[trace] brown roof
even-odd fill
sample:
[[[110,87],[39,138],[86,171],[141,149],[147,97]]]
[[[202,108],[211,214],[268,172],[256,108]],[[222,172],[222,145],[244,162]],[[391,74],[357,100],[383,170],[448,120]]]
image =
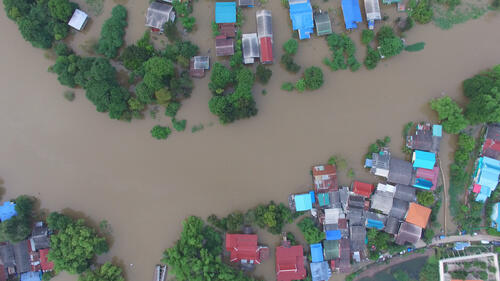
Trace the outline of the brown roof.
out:
[[[194,66],[194,58],[191,58],[190,61],[190,76],[193,77],[197,78],[201,78],[205,76],[205,70],[203,69],[195,69]]]
[[[229,56],[234,54],[234,40],[223,35],[220,35],[216,37],[216,55],[219,56]]]
[[[221,35],[223,35],[227,37],[235,37],[236,33],[235,23],[221,23],[219,24],[218,25],[218,29]]]
[[[314,180],[314,184],[316,192],[319,192],[324,190],[328,190],[332,191],[334,190],[338,190],[338,186],[336,173],[336,169],[335,165],[318,165],[312,167],[312,173]]]
[[[431,213],[431,209],[423,206],[416,203],[410,203],[408,211],[406,218],[406,222],[408,222],[418,226],[422,228],[426,228]]]
[[[422,232],[422,228],[418,226],[411,224],[412,223],[403,222],[400,227],[398,234],[396,237],[396,243],[400,245],[404,245],[407,242],[414,244],[419,240]]]

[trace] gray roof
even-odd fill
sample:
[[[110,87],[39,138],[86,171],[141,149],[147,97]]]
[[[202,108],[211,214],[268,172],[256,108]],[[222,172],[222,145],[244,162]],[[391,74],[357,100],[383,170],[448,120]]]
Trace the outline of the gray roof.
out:
[[[40,222],[36,224],[32,231],[32,237],[36,237],[47,236],[48,234],[48,230],[47,226],[43,225],[44,224]]]
[[[486,139],[491,139],[496,141],[500,141],[500,123],[496,123],[498,124],[489,124],[487,127]]]
[[[386,215],[374,213],[375,212],[366,212],[365,215],[367,219],[375,220],[380,221],[382,221],[384,224],[384,226],[386,222],[388,217]]]
[[[221,38],[216,38],[216,56],[229,56],[234,54],[234,40],[231,38],[219,37]]]
[[[348,207],[347,206],[349,195],[349,191],[347,187],[344,187],[340,189],[339,192],[340,201],[342,205],[342,207],[344,210]]]
[[[403,222],[400,227],[399,231],[396,237],[396,243],[400,245],[404,245],[407,242],[414,244],[420,239],[422,232],[422,228],[418,226],[411,224],[412,223]]]
[[[254,62],[254,58],[259,58],[260,56],[260,50],[259,45],[258,38],[256,33],[250,33],[248,34],[243,34],[242,37],[242,44],[243,56],[245,63],[252,63]]]
[[[365,247],[366,234],[366,230],[365,226],[351,226],[350,229],[350,239],[351,251],[364,251]]]
[[[350,255],[351,257],[350,250],[349,240],[345,239],[341,239],[340,242],[340,259],[339,270],[344,273],[348,272],[350,268]]]
[[[400,220],[394,217],[389,216],[387,219],[386,225],[384,229],[384,231],[390,234],[395,234],[398,232],[400,224]]]
[[[31,271],[31,267],[30,258],[28,250],[28,240],[25,240],[20,242],[13,245],[16,264],[16,269],[17,273],[23,273]]]
[[[390,211],[392,207],[393,199],[393,193],[388,192],[384,191],[379,191],[377,190],[373,196],[371,198],[371,208],[377,210],[378,210],[385,214],[389,214]]]
[[[327,280],[330,278],[331,274],[331,270],[329,266],[327,261],[322,261],[324,262],[320,262],[310,263],[311,275],[313,281],[318,281]]]
[[[365,201],[363,196],[356,195],[352,195],[350,196],[349,197],[348,204],[349,208],[359,208],[363,209],[364,207],[364,203]]]
[[[209,56],[195,56],[193,57],[194,63],[194,69],[203,69],[208,70],[210,67],[210,62],[209,64],[210,58]]]
[[[272,24],[272,15],[270,10],[260,10],[256,12],[257,26],[257,31],[258,37],[259,39],[263,37],[273,37]]]
[[[350,209],[348,213],[347,218],[349,221],[350,225],[360,225],[364,226],[365,225],[366,217],[365,218],[363,209],[353,208],[354,209]]]
[[[68,25],[79,31],[81,31],[85,26],[88,20],[88,15],[84,12],[76,8],[71,18],[68,23]]]
[[[398,199],[394,199],[393,202],[393,203],[390,213],[389,211],[389,216],[395,217],[396,218],[401,219],[405,218],[407,212],[409,207],[409,202]]]
[[[413,171],[413,167],[411,163],[407,161],[396,158],[392,158],[390,162],[390,169],[388,177],[388,181],[392,183],[409,185],[411,182]]]
[[[331,191],[330,193],[329,191],[330,204],[331,204],[333,208],[342,208],[342,205],[340,199],[340,192],[338,191]]]
[[[330,18],[328,12],[316,12],[318,13],[314,13],[314,19],[316,27],[316,31],[318,36],[322,36],[327,35],[332,33],[332,27]]]
[[[389,170],[390,166],[390,162],[391,158],[390,154],[388,150],[383,150],[383,153],[372,153],[372,167],[370,171],[371,173],[375,173],[377,168],[378,169]]]
[[[255,4],[255,0],[239,0],[239,6],[254,6]]]
[[[175,13],[173,10],[173,6],[169,4],[153,1],[148,8],[146,15],[146,26],[162,30],[164,25],[168,21],[174,21],[175,17]]]
[[[412,187],[407,185],[397,184],[396,186],[396,190],[394,196],[395,199],[399,199],[405,201],[411,202],[415,202],[416,200],[416,189]]]
[[[30,240],[35,250],[50,248],[50,240],[48,236],[40,236],[38,237],[32,237]]]
[[[381,20],[380,8],[378,0],[366,0],[364,1],[365,5],[366,17],[368,21],[373,20]]]
[[[9,244],[1,245],[0,248],[0,256],[2,260],[5,267],[14,267],[15,263],[15,259],[14,250],[12,244],[8,243]]]

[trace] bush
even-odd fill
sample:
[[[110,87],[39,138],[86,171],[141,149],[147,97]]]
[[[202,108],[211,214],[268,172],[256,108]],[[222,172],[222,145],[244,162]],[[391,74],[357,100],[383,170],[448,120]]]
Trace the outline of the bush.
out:
[[[282,203],[277,204],[272,201],[266,205],[262,204],[258,206],[253,210],[253,214],[255,222],[260,228],[267,228],[268,231],[273,234],[281,234],[284,225],[293,222],[294,217],[291,212],[289,208]]]
[[[300,230],[304,236],[305,239],[308,244],[313,244],[318,243],[325,239],[325,234],[324,232],[319,230],[312,219],[308,217],[307,217],[303,219],[302,219],[297,225]]]
[[[297,73],[300,69],[301,68],[300,65],[296,64],[293,59],[293,56],[289,54],[285,54],[281,56],[281,57],[280,63],[284,66],[286,70],[293,73]]]
[[[378,51],[376,50],[375,50],[369,46],[367,46],[367,53],[366,57],[364,61],[364,66],[365,64],[366,68],[370,70],[375,68],[380,60],[380,55]]]
[[[176,118],[172,118],[172,121],[173,127],[175,130],[180,132],[185,130],[187,121],[185,120],[179,120],[181,121],[174,119]]]
[[[323,73],[321,69],[321,68],[312,66],[314,67],[310,67],[305,70],[303,78],[305,82],[305,85],[308,90],[315,90],[320,88],[323,84]]]
[[[158,125],[157,125],[152,128],[151,133],[152,137],[153,137],[159,140],[162,139],[167,139],[171,132],[171,130],[169,127],[165,127]]]
[[[291,55],[295,55],[298,49],[298,42],[294,39],[290,39],[284,43],[283,48],[286,54]]]
[[[415,52],[423,50],[425,46],[425,42],[419,42],[414,44],[406,46],[404,49],[406,50],[404,51]]]
[[[256,69],[256,76],[257,80],[263,84],[267,84],[272,75],[272,70],[260,64],[259,64]]]
[[[429,23],[432,19],[433,15],[433,11],[431,5],[430,0],[410,0],[409,4],[410,10],[409,14],[411,18],[413,18],[417,23],[424,24]]]
[[[361,40],[362,44],[366,45],[370,44],[373,40],[375,36],[375,34],[373,30],[364,29],[362,32],[362,38]]]
[[[115,58],[118,53],[118,49],[124,44],[123,37],[125,34],[125,28],[127,25],[127,11],[125,7],[121,5],[117,5],[112,9],[111,16],[103,25],[101,31],[101,35],[96,49],[97,53],[101,54],[109,58]]]
[[[395,35],[393,29],[388,26],[384,26],[377,32],[377,38],[380,49],[380,53],[386,58],[394,56],[400,53],[404,49],[404,45],[401,39]]]
[[[281,87],[282,90],[289,91],[293,91],[294,89],[294,84],[289,82],[284,82]]]
[[[295,84],[294,88],[298,90],[296,91],[303,92],[306,88],[306,83],[304,79],[302,78],[303,79],[299,79]]]

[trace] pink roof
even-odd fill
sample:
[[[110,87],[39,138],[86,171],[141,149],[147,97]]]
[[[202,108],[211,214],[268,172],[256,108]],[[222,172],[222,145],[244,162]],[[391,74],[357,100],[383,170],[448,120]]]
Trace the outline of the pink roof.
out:
[[[473,192],[476,193],[480,193],[481,189],[481,185],[477,184],[474,184],[473,187]]]
[[[40,261],[42,269],[42,271],[50,271],[54,269],[54,263],[49,261],[48,258],[49,249],[43,249],[39,251],[40,253]]]
[[[433,184],[430,190],[435,190],[436,188],[439,172],[439,168],[440,167],[436,166],[431,170],[422,168],[417,168],[416,174],[416,178],[419,178],[428,180],[432,182]]]
[[[376,187],[372,184],[365,183],[357,181],[354,181],[352,189],[353,192],[359,195],[365,196],[366,197],[370,197],[370,196],[375,188]]]
[[[255,263],[260,264],[260,250],[257,244],[257,238],[258,238],[256,234],[230,234],[226,233],[226,250],[231,253],[231,262],[237,262],[243,259],[251,261],[252,259]]]
[[[303,247],[300,245],[288,248],[281,246],[276,248],[276,272],[278,281],[283,281],[300,280],[306,277],[306,271],[304,265],[304,260]]]
[[[272,63],[273,61],[273,55],[271,38],[269,37],[262,37],[264,38],[260,38],[260,49],[261,59],[260,59],[262,63]]]

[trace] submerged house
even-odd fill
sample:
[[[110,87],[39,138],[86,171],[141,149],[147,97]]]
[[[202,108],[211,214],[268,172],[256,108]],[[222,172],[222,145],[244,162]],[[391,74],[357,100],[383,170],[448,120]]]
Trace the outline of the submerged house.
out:
[[[257,33],[259,41],[260,47],[260,59],[261,63],[266,64],[273,64],[273,42],[272,19],[272,14],[270,10],[260,10],[256,12],[257,29]]]
[[[483,156],[479,158],[474,176],[474,187],[473,192],[478,193],[475,201],[481,202],[485,202],[487,198],[491,197],[491,191],[495,190],[500,180],[500,160],[495,159]]]
[[[388,177],[390,169],[390,162],[391,158],[390,153],[388,149],[384,149],[377,153],[372,153],[371,169],[370,170],[371,173],[377,176],[380,176],[386,178]]]
[[[226,250],[230,252],[230,262],[240,262],[246,264],[260,264],[267,256],[269,252],[269,248],[262,246],[258,246],[257,241],[258,238],[256,234],[232,234],[226,233]]]
[[[407,136],[406,142],[406,146],[411,149],[431,152],[438,153],[440,149],[440,144],[442,137],[442,125],[431,125],[429,122],[424,124],[417,124],[415,134]]]
[[[227,38],[227,37],[223,35],[218,35],[220,36],[216,36],[216,56],[230,56],[234,54],[234,39],[232,38]]]
[[[301,211],[307,211],[312,209],[313,202],[314,204],[315,202],[315,197],[314,192],[311,191],[310,193],[301,194],[291,195],[289,199],[289,203],[290,207],[296,211],[300,212]]]
[[[32,272],[28,272],[21,274],[20,279],[20,281],[41,281],[42,279],[42,272],[40,271],[34,271]]]
[[[303,247],[300,245],[287,247],[282,246],[276,247],[276,277],[277,281],[285,281],[300,280],[306,278],[306,270],[304,264],[304,258]]]
[[[431,213],[431,209],[416,203],[411,203],[410,202],[408,211],[405,220],[407,222],[415,225],[421,227],[419,228],[425,229],[428,223],[429,218]]]
[[[411,163],[407,161],[396,158],[391,158],[390,162],[389,173],[387,178],[388,182],[396,184],[410,185],[412,180],[413,172],[413,168]]]
[[[87,14],[84,11],[77,9],[74,10],[73,14],[68,23],[69,26],[79,31],[83,30],[88,22],[89,18]]]
[[[243,58],[244,64],[250,64],[254,63],[255,59],[257,59],[260,57],[259,42],[257,35],[257,33],[251,33],[247,34],[243,34],[242,37],[242,44]]]
[[[160,2],[152,1],[147,10],[146,17],[146,26],[151,28],[153,32],[158,32],[162,33],[164,31],[164,27],[165,23],[170,22],[174,22],[175,18],[175,13],[173,9],[173,6],[164,2]]]
[[[316,28],[316,32],[317,36],[324,36],[328,35],[332,33],[332,26],[330,18],[328,12],[324,11],[319,11],[321,12],[315,12],[314,15],[314,20]]]
[[[218,25],[218,30],[220,35],[223,35],[227,37],[232,37],[234,38],[236,34],[236,28],[235,23],[221,23],[219,24]]]
[[[190,76],[196,78],[201,78],[205,76],[205,71],[210,69],[210,57],[208,56],[195,56],[190,59]]]
[[[408,242],[409,243],[413,244],[417,243],[421,236],[422,232],[422,228],[416,225],[407,222],[403,222],[400,227],[395,241],[397,245],[403,245]]]
[[[313,10],[311,4],[309,0],[289,0],[289,7],[290,17],[292,22],[292,26],[293,30],[298,30],[299,40],[308,39],[313,32],[314,27],[313,16]]]
[[[345,24],[347,30],[356,29],[357,27],[357,23],[361,23],[362,19],[361,12],[359,4],[359,0],[342,0],[341,3]]]
[[[366,15],[367,20],[369,29],[374,29],[374,24],[375,20],[382,20],[380,11],[379,0],[364,0]]]
[[[315,191],[319,193],[322,192],[326,192],[331,191],[338,190],[336,167],[335,165],[318,165],[313,167],[312,168],[312,173]]]

